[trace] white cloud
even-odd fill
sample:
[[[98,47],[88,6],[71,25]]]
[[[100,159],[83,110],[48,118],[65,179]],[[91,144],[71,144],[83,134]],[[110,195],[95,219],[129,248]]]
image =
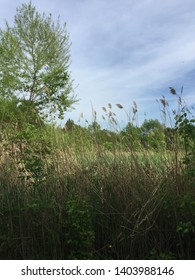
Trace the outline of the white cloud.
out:
[[[67,115],[77,120],[82,111],[91,119],[91,103],[101,113],[101,107],[109,103],[124,103],[129,109],[134,99],[142,112],[141,119],[146,111],[149,117],[159,117],[159,112],[156,100],[167,91],[169,86],[180,88],[183,84],[186,91],[185,95],[192,106],[195,102],[193,91],[195,87],[194,77],[195,59],[195,39],[194,35],[195,25],[195,2],[191,0],[186,0],[184,5],[183,0],[166,0],[162,1],[150,0],[142,0],[138,1],[130,0],[67,0],[63,1],[59,0],[34,0],[33,2],[41,12],[52,13],[55,19],[60,13],[62,22],[66,20],[72,43],[71,50],[72,65],[71,66],[72,76],[75,80],[75,85],[80,84],[75,91],[81,100],[80,105],[76,106],[77,110]],[[1,12],[9,21],[15,12],[15,7],[24,1],[1,1]]]

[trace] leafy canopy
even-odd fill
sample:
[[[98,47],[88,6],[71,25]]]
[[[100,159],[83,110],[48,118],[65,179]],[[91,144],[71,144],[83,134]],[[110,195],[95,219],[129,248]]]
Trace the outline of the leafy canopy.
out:
[[[7,97],[13,95],[26,100],[35,105],[38,110],[47,109],[49,108],[50,112],[59,112],[58,116],[62,117],[64,113],[71,105],[77,101],[74,95],[69,96],[73,92],[72,81],[68,70],[70,63],[70,59],[69,50],[70,46],[69,41],[69,36],[66,30],[66,23],[61,28],[59,17],[55,24],[52,20],[51,14],[47,16],[36,11],[36,8],[30,3],[21,5],[21,7],[17,8],[14,20],[14,26],[11,28],[6,20],[5,30],[0,29],[0,94]]]

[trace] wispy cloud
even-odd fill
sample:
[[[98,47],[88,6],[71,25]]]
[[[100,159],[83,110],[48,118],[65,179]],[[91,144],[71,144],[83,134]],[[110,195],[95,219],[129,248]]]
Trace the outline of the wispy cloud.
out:
[[[60,14],[61,20],[67,22],[67,28],[70,33],[72,62],[71,69],[73,77],[77,86],[75,92],[81,100],[80,105],[76,106],[77,110],[66,116],[77,120],[81,111],[85,113],[87,118],[91,118],[91,103],[101,113],[101,107],[108,103],[121,103],[125,106],[130,107],[134,99],[137,102],[143,117],[145,112],[152,117],[159,117],[159,111],[155,100],[168,92],[168,86],[179,88],[184,85],[184,96],[191,105],[195,104],[194,92],[195,84],[194,80],[195,66],[195,2],[191,0],[177,0],[166,0],[162,1],[148,0],[141,0],[137,1],[131,0],[73,0],[62,1],[58,0],[34,0],[33,2],[41,12],[52,13],[55,19]],[[23,1],[1,1],[1,13],[9,20],[13,14],[13,8]]]

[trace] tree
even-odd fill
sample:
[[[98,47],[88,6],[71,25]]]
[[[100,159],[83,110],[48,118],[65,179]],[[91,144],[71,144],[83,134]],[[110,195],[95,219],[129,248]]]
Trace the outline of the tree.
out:
[[[156,119],[152,119],[148,120],[145,120],[141,127],[142,131],[146,133],[150,133],[148,132],[153,131],[155,130],[159,132],[159,133],[164,131],[164,126]]]
[[[99,125],[97,121],[93,121],[91,125],[88,126],[88,130],[93,134],[94,134],[101,130],[101,126]]]
[[[132,148],[138,148],[140,146],[141,136],[141,131],[139,127],[133,125],[133,123],[129,122],[128,123],[125,128],[121,131],[121,134],[123,138],[127,143],[126,144]]]
[[[18,102],[18,98],[14,97],[10,99],[6,98],[0,98],[0,118],[1,122],[0,123],[0,127],[3,131],[5,129],[9,130],[9,128],[18,126],[18,129],[22,129],[27,124],[31,124],[35,125],[39,122],[42,126],[42,120],[40,116],[37,120],[37,115],[36,108],[33,108],[32,105],[30,107],[27,100],[23,100],[20,102]]]
[[[64,127],[66,131],[72,131],[74,129],[75,125],[74,121],[70,119],[68,119]]]
[[[21,99],[22,98],[28,100],[39,112],[44,109],[49,109],[49,113],[58,112],[58,117],[63,117],[64,113],[72,104],[76,102],[74,95],[70,96],[73,91],[72,82],[68,69],[70,64],[69,46],[69,36],[66,30],[66,23],[61,28],[59,17],[56,24],[52,20],[51,14],[48,16],[38,13],[35,7],[30,3],[26,4],[22,4],[21,7],[17,8],[14,20],[14,26],[11,28],[6,20],[5,30],[0,29],[0,94],[6,96],[14,95]]]
[[[159,148],[163,148],[165,143],[164,131],[164,126],[156,119],[152,119],[148,120],[145,120],[141,127],[142,135],[142,141],[141,139],[142,144],[146,147]]]

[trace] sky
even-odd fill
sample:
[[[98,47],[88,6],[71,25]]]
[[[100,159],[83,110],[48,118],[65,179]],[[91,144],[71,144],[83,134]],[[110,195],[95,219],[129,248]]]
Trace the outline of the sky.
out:
[[[195,0],[189,0],[102,0],[32,0],[38,11],[47,14],[51,13],[54,22],[60,14],[61,23],[66,22],[71,44],[70,50],[71,60],[70,70],[74,85],[74,91],[80,101],[74,105],[75,110],[68,111],[62,124],[69,118],[83,125],[94,120],[94,109],[97,114],[97,119],[103,127],[107,127],[109,123],[102,118],[106,114],[102,107],[108,108],[108,104],[112,104],[112,110],[116,115],[118,125],[121,129],[133,117],[132,108],[133,104],[137,104],[136,124],[140,125],[146,119],[156,119],[163,121],[158,100],[164,96],[169,102],[170,110],[177,108],[176,97],[169,93],[169,87],[174,87],[179,94],[183,86],[183,97],[189,106],[195,106]],[[16,7],[29,2],[25,0],[0,0],[0,28],[4,25],[5,19],[11,24],[16,13]],[[118,108],[116,104],[121,104],[125,109]]]

